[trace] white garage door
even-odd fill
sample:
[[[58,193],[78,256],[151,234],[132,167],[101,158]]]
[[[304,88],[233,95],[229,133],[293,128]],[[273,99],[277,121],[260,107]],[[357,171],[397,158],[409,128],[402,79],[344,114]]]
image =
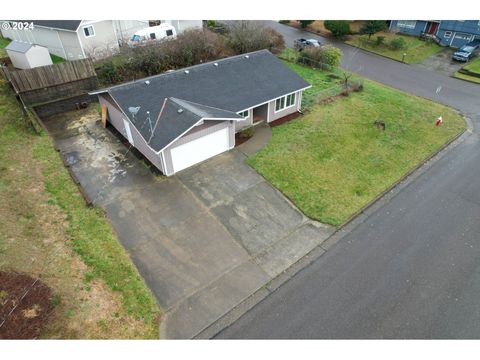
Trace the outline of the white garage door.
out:
[[[171,149],[171,153],[174,172],[177,172],[188,167],[214,156],[228,150],[229,148],[229,128],[225,128]]]

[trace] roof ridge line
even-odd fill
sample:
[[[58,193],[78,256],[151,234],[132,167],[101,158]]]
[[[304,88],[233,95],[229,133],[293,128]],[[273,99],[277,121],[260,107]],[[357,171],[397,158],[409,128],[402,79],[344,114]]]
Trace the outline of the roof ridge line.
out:
[[[107,92],[110,90],[120,87],[135,84],[138,82],[143,82],[147,80],[160,77],[169,75],[204,66],[218,62],[223,62],[227,60],[235,59],[241,57],[245,57],[245,56],[263,52],[267,52],[272,53],[267,49],[263,49],[250,52],[227,57],[198,64],[192,65],[191,66],[173,70],[168,70],[162,73],[138,79],[128,82],[123,83],[102,89],[94,91],[94,93]]]
[[[175,97],[168,97],[178,104],[175,100],[179,100],[191,103],[191,104],[198,105],[209,108],[224,111],[234,113],[234,112],[229,110],[216,107],[203,104],[188,100]]]

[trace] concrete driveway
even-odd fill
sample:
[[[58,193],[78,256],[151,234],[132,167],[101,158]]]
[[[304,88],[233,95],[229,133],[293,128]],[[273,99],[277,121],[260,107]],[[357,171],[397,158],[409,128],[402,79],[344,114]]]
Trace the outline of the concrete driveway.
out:
[[[201,331],[320,244],[333,232],[333,228],[308,220],[291,203],[244,162],[245,156],[237,150],[230,151],[182,172],[171,178],[155,175],[142,159],[137,157],[111,130],[101,128],[98,116],[93,106],[88,110],[71,112],[45,119],[45,124],[53,136],[57,146],[80,182],[81,187],[97,206],[104,208],[120,240],[166,313],[161,326],[163,338],[189,338]]]

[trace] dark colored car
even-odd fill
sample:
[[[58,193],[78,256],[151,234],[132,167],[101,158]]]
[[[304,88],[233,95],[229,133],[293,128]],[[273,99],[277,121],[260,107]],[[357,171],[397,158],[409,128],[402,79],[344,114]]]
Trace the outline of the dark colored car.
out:
[[[475,40],[473,41],[468,43],[464,45],[455,52],[452,57],[453,60],[461,61],[466,62],[468,61],[479,51],[480,47],[480,40]]]
[[[319,47],[322,45],[319,40],[313,39],[308,39],[300,38],[295,40],[294,41],[294,48],[299,51],[303,50],[306,47]]]

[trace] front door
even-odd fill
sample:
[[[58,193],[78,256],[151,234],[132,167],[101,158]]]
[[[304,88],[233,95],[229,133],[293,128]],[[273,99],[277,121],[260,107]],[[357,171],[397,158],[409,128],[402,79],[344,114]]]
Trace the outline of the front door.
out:
[[[438,29],[439,23],[435,22],[430,22],[427,27],[427,33],[430,34],[435,35]]]

